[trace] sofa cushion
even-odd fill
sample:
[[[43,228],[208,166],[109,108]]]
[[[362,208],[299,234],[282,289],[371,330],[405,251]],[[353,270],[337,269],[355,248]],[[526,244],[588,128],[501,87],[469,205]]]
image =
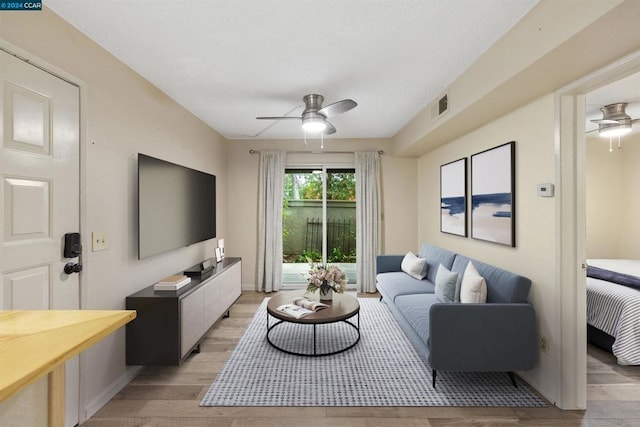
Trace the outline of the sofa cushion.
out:
[[[446,268],[450,270],[452,269],[453,264],[456,254],[445,249],[427,244],[423,244],[420,252],[418,256],[427,260],[428,267],[426,279],[433,283],[434,283],[438,265],[441,264]]]
[[[447,303],[451,303],[455,302],[456,293],[456,289],[458,282],[458,273],[452,272],[440,264],[439,263],[435,281],[435,293],[436,297],[440,302]]]
[[[473,262],[469,261],[465,270],[461,283],[460,302],[463,303],[485,303],[486,301],[487,288],[485,279],[479,274],[474,266]]]
[[[494,266],[475,260],[466,257],[461,255],[457,255],[452,266],[451,270],[463,275],[468,263],[472,261],[479,274],[485,279],[487,287],[487,303],[527,303],[528,296],[531,285],[531,280],[525,277],[506,271]]]
[[[418,280],[422,280],[426,276],[427,270],[427,264],[425,258],[420,258],[411,252],[408,252],[403,259],[401,266],[401,270],[414,278]]]
[[[429,335],[429,312],[432,305],[439,302],[434,294],[421,294],[417,295],[403,295],[396,297],[395,304],[406,320],[412,327],[416,333],[424,343],[428,343]]]
[[[377,288],[384,297],[394,301],[398,295],[434,293],[434,284],[426,280],[417,280],[403,272],[390,272],[386,273],[377,274]]]

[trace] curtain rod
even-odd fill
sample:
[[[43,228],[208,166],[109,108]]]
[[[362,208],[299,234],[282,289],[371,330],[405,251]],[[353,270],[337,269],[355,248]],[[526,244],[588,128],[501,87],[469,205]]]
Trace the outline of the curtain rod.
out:
[[[288,151],[285,153],[290,154],[353,154],[356,152],[354,151]],[[248,154],[253,154],[261,152],[261,150],[258,150],[250,149]],[[384,150],[377,150],[377,153],[380,155],[384,154]]]

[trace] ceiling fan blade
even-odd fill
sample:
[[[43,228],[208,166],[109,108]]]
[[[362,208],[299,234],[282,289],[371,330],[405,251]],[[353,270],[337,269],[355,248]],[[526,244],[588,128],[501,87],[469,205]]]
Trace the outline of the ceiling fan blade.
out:
[[[318,112],[328,118],[344,113],[356,107],[357,103],[350,99],[344,99],[321,108]]]
[[[326,127],[324,131],[325,136],[326,135],[330,135],[336,133],[336,128],[329,122],[325,120]]]
[[[599,124],[618,124],[621,122],[617,120],[607,119],[593,119],[595,120],[590,120],[591,122]]]
[[[263,120],[274,120],[293,119],[300,120],[303,118],[301,117],[284,116],[278,117],[271,117],[266,116],[262,117],[256,117],[256,119]]]

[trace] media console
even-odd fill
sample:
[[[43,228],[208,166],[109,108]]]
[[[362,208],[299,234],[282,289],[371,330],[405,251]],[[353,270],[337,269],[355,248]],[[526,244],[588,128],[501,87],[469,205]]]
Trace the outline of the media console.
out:
[[[155,291],[152,285],[126,297],[126,309],[137,311],[137,319],[126,326],[126,365],[179,365],[195,350],[199,349],[199,344],[209,330],[228,310],[241,294],[241,258],[227,257],[218,263],[212,262],[215,266],[210,272],[200,277],[192,276],[190,284],[176,291]]]

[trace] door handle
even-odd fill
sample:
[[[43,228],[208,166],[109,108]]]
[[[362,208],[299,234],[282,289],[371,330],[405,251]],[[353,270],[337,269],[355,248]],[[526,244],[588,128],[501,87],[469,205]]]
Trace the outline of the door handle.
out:
[[[76,263],[68,262],[64,267],[64,272],[67,274],[80,273],[82,270],[82,264],[80,263]]]

